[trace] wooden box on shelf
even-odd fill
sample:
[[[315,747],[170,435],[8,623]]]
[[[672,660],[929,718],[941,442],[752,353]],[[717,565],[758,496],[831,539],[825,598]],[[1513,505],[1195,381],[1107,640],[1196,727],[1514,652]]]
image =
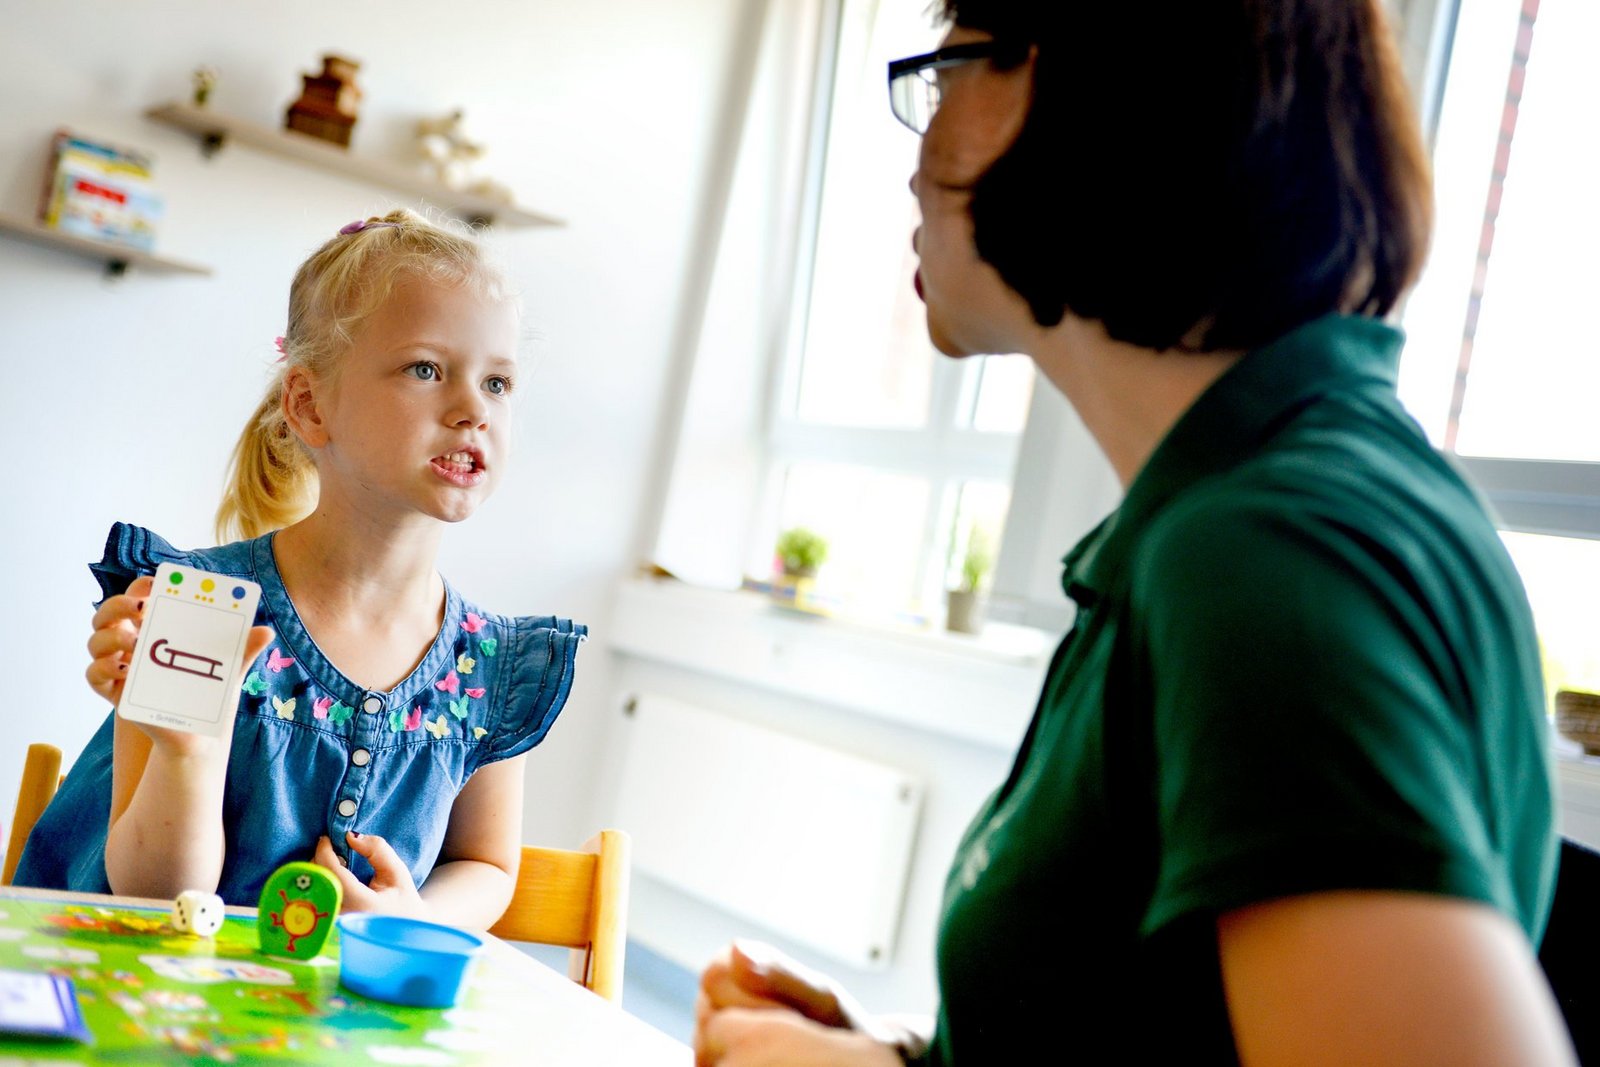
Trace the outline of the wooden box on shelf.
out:
[[[348,148],[355,123],[361,93],[353,81],[360,64],[336,55],[325,55],[323,71],[315,75],[302,75],[303,89],[301,96],[289,108],[286,117],[286,128]]]

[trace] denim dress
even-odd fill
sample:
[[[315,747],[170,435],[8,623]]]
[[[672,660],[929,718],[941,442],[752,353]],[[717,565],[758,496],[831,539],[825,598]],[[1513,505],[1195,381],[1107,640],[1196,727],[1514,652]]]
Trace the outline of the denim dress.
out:
[[[392,691],[364,689],[342,676],[311,640],[286,592],[274,560],[271,535],[210,549],[182,552],[144,528],[120,523],[111,528],[103,560],[90,566],[107,597],[168,561],[257,582],[263,589],[256,622],[274,627],[276,638],[244,674],[222,808],[226,850],[218,892],[228,904],[255,905],[265,880],[282,863],[312,859],[318,838],[325,834],[363,883],[374,873],[368,862],[345,845],[346,830],[385,837],[421,887],[438,859],[455,798],[478,767],[522,754],[542,740],[569,696],[576,653],[587,629],[562,618],[494,616],[463,600],[447,582],[444,625],[425,657]],[[113,717],[109,715],[78,759],[29,838],[14,879],[18,885],[109,893],[104,861],[112,785]]]

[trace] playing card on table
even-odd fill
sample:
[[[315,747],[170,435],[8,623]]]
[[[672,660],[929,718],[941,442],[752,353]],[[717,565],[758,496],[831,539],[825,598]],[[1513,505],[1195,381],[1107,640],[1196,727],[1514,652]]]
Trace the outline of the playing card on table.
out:
[[[158,568],[117,712],[124,719],[214,736],[222,733],[223,719],[239,687],[240,660],[255,616],[261,588],[253,582],[165,562]]]

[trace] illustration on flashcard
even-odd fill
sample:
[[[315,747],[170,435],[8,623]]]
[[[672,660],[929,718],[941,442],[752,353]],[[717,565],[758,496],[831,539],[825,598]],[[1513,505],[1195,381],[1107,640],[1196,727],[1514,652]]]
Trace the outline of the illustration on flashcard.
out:
[[[222,682],[224,678],[221,673],[222,661],[195,653],[187,652],[170,645],[166,638],[155,640],[150,649],[150,659],[159,666]]]

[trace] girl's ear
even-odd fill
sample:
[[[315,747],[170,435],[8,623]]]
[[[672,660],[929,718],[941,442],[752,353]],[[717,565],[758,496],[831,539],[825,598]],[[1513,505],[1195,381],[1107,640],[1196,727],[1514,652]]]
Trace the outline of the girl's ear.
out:
[[[316,382],[303,367],[293,367],[286,373],[282,389],[282,413],[289,428],[308,448],[316,449],[325,446],[329,440],[329,434],[319,408]]]

